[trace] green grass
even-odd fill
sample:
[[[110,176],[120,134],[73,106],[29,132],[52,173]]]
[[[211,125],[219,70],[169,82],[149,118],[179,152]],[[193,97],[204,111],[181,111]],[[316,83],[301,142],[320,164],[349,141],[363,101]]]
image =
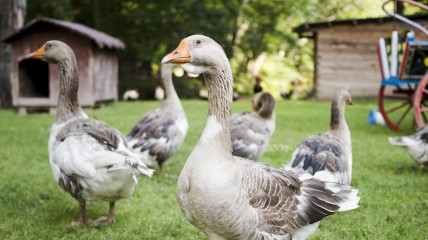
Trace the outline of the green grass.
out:
[[[166,164],[166,172],[162,175],[156,174],[151,178],[141,178],[133,197],[116,202],[116,224],[93,228],[71,227],[71,220],[78,220],[79,213],[77,201],[61,190],[53,180],[48,161],[47,144],[51,124],[54,120],[54,116],[46,114],[33,114],[22,116],[11,110],[0,111],[0,235],[2,239],[206,239],[203,235],[186,220],[178,206],[175,195],[176,180],[184,163],[198,140],[205,123],[207,111],[207,103],[202,101],[188,100],[183,102],[190,124],[188,135],[182,147]],[[428,171],[415,165],[404,149],[390,146],[387,142],[387,136],[406,134],[411,132],[395,133],[383,126],[367,126],[366,119],[370,109],[377,108],[375,101],[354,99],[354,105],[347,108],[347,120],[352,132],[353,150],[353,174],[352,185],[360,190],[361,199],[359,208],[350,212],[338,213],[323,220],[319,229],[312,239],[428,239]],[[261,161],[278,167],[288,161],[295,146],[306,136],[326,130],[329,122],[329,102],[315,102],[279,101],[277,105],[277,128],[269,147]],[[126,134],[142,114],[157,107],[160,103],[152,101],[127,103],[116,103],[100,109],[87,111],[89,115],[102,119]],[[95,218],[107,213],[108,203],[88,203],[88,217]],[[233,112],[251,109],[249,101],[234,102]]]

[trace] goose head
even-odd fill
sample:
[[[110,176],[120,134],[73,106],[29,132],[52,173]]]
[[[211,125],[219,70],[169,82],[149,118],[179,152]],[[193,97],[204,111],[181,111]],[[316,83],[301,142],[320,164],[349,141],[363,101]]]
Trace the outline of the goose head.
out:
[[[166,56],[162,59],[162,63],[174,63],[181,64],[181,65],[185,71],[195,74],[206,74],[213,73],[219,69],[213,66],[228,64],[230,64],[226,56],[222,47],[216,42],[212,39],[206,36],[200,35],[192,35],[182,40],[177,48],[172,52]]]
[[[255,94],[252,101],[253,106],[253,110],[258,113],[260,117],[265,118],[269,118],[272,114],[274,110],[276,102],[272,95],[266,92],[260,92],[256,94]]]
[[[203,134],[208,135],[205,139],[211,138],[213,134],[218,132],[221,134],[216,134],[220,138],[224,148],[230,153],[230,157],[232,157],[232,146],[229,127],[230,123],[230,116],[233,93],[233,78],[230,66],[229,61],[222,47],[212,39],[206,36],[200,35],[192,35],[182,40],[177,48],[162,59],[162,63],[175,63],[180,64],[185,71],[195,74],[203,74],[208,91],[208,120]]]
[[[331,112],[330,129],[333,130],[348,128],[345,119],[345,108],[346,104],[350,105],[354,105],[353,104],[351,97],[350,90],[349,86],[345,85],[338,85],[335,90],[333,98],[331,104]]]
[[[73,50],[66,44],[60,41],[54,40],[50,40],[37,50],[28,55],[28,58],[39,59],[51,63],[59,65],[59,71],[60,89],[58,101],[57,116],[57,122],[62,122],[75,117],[87,117],[81,108],[78,101],[79,75],[77,71],[77,62]]]
[[[334,97],[335,95],[335,99],[339,102],[344,102],[348,104],[349,105],[353,105],[353,104],[350,92],[350,87],[346,85],[338,85],[335,90]]]
[[[59,63],[64,62],[68,60],[74,56],[74,54],[71,48],[66,44],[60,41],[55,40],[52,40],[48,41],[41,47],[37,50],[28,55],[28,58],[31,58],[43,60],[49,63]]]

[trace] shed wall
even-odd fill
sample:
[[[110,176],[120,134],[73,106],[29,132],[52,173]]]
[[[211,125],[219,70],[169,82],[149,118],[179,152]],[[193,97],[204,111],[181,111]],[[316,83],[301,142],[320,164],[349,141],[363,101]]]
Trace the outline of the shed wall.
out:
[[[95,97],[98,101],[110,101],[118,99],[118,58],[116,54],[112,51],[101,51],[97,49],[94,49],[93,62],[93,66],[91,69],[91,73],[94,79]]]
[[[379,38],[384,37],[389,37],[394,29],[393,22],[377,23],[333,26],[329,28],[311,30],[317,33],[315,42],[316,46],[316,70],[315,74],[316,86],[316,98],[321,99],[330,99],[333,93],[335,86],[340,83],[347,83],[351,88],[351,94],[355,97],[372,97],[377,96],[380,85],[381,78],[376,49]],[[412,29],[407,24],[396,23],[396,30],[401,31]],[[413,29],[416,34],[416,39],[427,41],[427,37],[420,34],[419,30]],[[418,22],[428,28],[428,21]]]

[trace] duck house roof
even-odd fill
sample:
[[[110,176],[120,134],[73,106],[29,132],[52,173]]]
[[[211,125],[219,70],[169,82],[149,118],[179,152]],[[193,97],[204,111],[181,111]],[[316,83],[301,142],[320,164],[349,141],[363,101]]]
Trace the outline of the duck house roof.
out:
[[[124,49],[125,45],[122,41],[103,32],[94,29],[84,25],[77,23],[69,22],[51,18],[42,17],[42,18],[35,19],[30,22],[25,26],[16,32],[10,35],[3,39],[4,42],[10,43],[14,41],[14,40],[23,36],[29,32],[34,31],[38,29],[52,26],[62,28],[70,31],[87,38],[93,41],[98,48],[103,49],[105,48],[110,49]]]

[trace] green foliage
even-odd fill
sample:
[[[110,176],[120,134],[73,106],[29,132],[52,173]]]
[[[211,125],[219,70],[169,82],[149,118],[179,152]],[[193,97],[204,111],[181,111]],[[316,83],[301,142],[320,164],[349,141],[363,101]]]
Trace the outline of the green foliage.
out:
[[[0,236],[4,239],[183,239],[207,239],[186,220],[176,201],[176,181],[187,158],[199,139],[204,126],[207,112],[207,101],[185,100],[183,103],[190,125],[189,131],[182,148],[166,162],[165,174],[155,173],[152,178],[141,178],[132,197],[117,202],[116,213],[116,223],[98,228],[84,228],[70,226],[71,221],[78,221],[79,213],[78,203],[68,194],[62,191],[54,182],[48,161],[47,143],[51,124],[54,120],[54,116],[37,112],[26,116],[18,115],[13,111],[0,111],[0,160],[1,175],[0,179]],[[350,212],[341,212],[322,220],[318,232],[310,239],[428,239],[428,193],[426,189],[428,182],[428,171],[421,168],[414,163],[405,150],[388,144],[387,137],[395,135],[409,134],[410,132],[395,133],[383,126],[367,126],[366,119],[371,108],[376,108],[376,101],[354,99],[354,105],[347,108],[346,117],[352,133],[353,153],[353,166],[352,185],[358,189],[361,199],[359,208]],[[292,152],[300,141],[308,135],[326,131],[329,120],[329,102],[278,101],[276,110],[277,116],[277,128],[262,161],[279,168],[290,159]],[[159,106],[159,102],[151,101],[142,102],[123,102],[115,103],[103,108],[88,111],[89,115],[103,120],[126,134],[144,113]],[[107,213],[108,203],[88,203],[88,218],[96,218]],[[250,100],[233,102],[233,112],[250,110]]]
[[[322,21],[351,18],[372,17],[384,15],[381,8],[382,1],[360,0],[301,0],[297,1],[279,0],[202,0],[198,1],[162,0],[155,1],[141,0],[117,0],[105,1],[97,0],[98,5],[94,4],[95,0],[30,0],[28,4],[27,21],[39,16],[53,17],[82,23],[96,28],[123,40],[127,46],[126,50],[120,52],[120,80],[125,82],[120,84],[120,93],[129,88],[139,88],[148,93],[154,90],[139,84],[149,78],[155,82],[159,77],[157,70],[163,56],[177,47],[180,40],[189,35],[202,34],[210,36],[222,45],[232,64],[236,87],[243,94],[249,95],[252,91],[255,75],[260,75],[264,80],[265,88],[274,90],[273,94],[277,94],[279,87],[291,88],[291,83],[297,79],[303,81],[308,89],[299,90],[304,97],[313,88],[313,41],[301,39],[293,32],[293,28],[305,22]],[[99,24],[95,27],[96,17],[95,12],[99,12]],[[133,84],[127,79],[137,79]]]

